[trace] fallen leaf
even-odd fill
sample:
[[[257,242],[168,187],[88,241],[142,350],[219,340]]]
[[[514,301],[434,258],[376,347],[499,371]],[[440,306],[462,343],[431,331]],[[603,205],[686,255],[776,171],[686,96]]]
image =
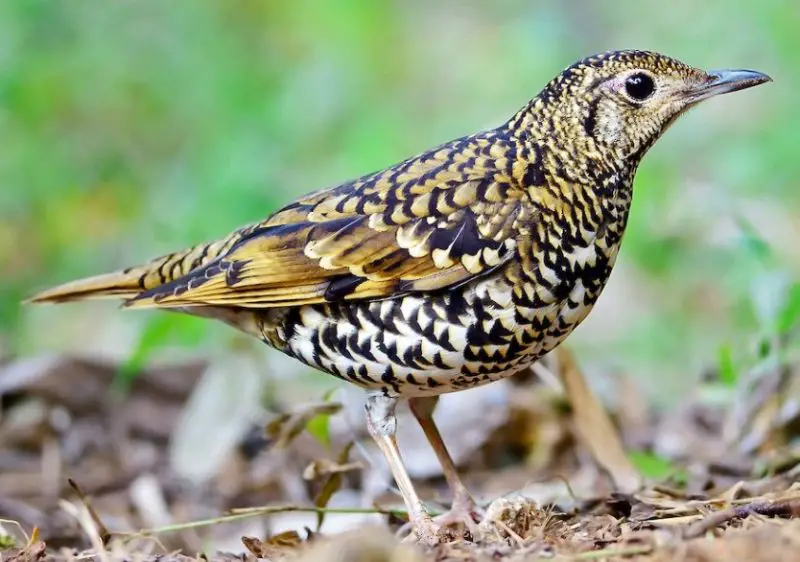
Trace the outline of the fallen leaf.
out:
[[[330,473],[321,488],[314,501],[315,505],[320,508],[325,508],[333,495],[342,486],[342,471],[338,471]],[[336,465],[343,466],[348,463],[350,452],[355,442],[350,442],[342,449],[337,458]],[[316,531],[319,532],[324,521],[325,512],[321,510],[317,514],[317,527]]]
[[[624,493],[632,493],[641,487],[641,477],[627,456],[618,433],[605,410],[587,384],[577,364],[569,351],[564,346],[557,348],[558,370],[573,412],[573,419],[578,437],[589,450],[597,463],[609,473],[617,488]]]
[[[315,480],[328,475],[345,473],[357,470],[361,470],[365,467],[361,461],[355,461],[342,464],[325,459],[312,461],[304,470],[303,475],[304,480]]]
[[[302,544],[302,539],[296,531],[290,530],[275,535],[264,541],[254,537],[243,536],[241,540],[247,549],[256,557],[269,559],[286,557],[294,552],[298,546]]]
[[[45,560],[46,554],[46,544],[42,541],[31,541],[24,547],[15,552],[8,553],[2,556],[3,562],[35,562],[41,560]]]
[[[316,417],[322,415],[330,416],[338,412],[342,408],[342,404],[335,402],[325,402],[305,405],[296,411],[279,415],[268,423],[265,429],[267,437],[274,441],[274,448],[285,448],[306,428],[311,420]]]

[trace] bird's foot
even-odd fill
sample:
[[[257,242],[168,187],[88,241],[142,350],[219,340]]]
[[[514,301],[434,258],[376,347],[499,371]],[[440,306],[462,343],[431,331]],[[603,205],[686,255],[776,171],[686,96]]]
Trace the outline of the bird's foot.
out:
[[[483,518],[483,511],[471,500],[454,503],[450,510],[436,517],[432,520],[441,527],[457,533],[459,536],[474,540],[478,531],[478,524]]]
[[[413,523],[409,522],[402,526],[396,535],[403,538],[402,543],[413,543],[431,547],[444,542],[448,542],[446,537],[441,535],[441,528],[429,516],[424,519]]]
[[[432,518],[428,518],[415,524],[407,523],[398,531],[398,536],[405,536],[404,542],[414,542],[430,546],[441,543],[462,540],[474,541],[478,532],[478,524],[484,516],[483,511],[471,500],[454,503],[450,510]]]

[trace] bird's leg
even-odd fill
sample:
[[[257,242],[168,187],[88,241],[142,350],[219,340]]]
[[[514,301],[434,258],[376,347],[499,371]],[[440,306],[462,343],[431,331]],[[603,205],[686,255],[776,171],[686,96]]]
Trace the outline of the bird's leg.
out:
[[[387,461],[408,509],[409,519],[419,541],[426,544],[431,545],[439,543],[438,528],[424,508],[422,503],[414,488],[400,455],[396,440],[396,421],[395,410],[398,400],[378,393],[368,395],[366,405],[367,429],[383,453]]]
[[[455,523],[463,523],[470,532],[474,535],[476,528],[475,524],[480,517],[476,503],[459,477],[456,467],[433,420],[433,411],[438,401],[438,397],[413,398],[409,399],[409,407],[422,428],[438,459],[449,487],[453,496],[451,510],[435,519],[437,523],[444,525]]]

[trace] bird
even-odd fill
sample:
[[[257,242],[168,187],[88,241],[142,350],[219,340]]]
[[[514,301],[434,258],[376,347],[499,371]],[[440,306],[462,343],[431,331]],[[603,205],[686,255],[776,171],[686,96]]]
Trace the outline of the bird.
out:
[[[298,198],[259,222],[247,225],[218,240],[171,253],[137,266],[66,283],[35,295],[28,301],[57,303],[84,299],[117,298],[125,309],[166,309],[221,321],[312,367],[364,388],[367,430],[385,457],[407,508],[414,540],[426,545],[441,542],[446,525],[476,523],[480,509],[461,480],[431,415],[440,395],[483,385],[521,372],[557,346],[586,318],[601,293],[615,264],[632,202],[634,175],[644,155],[679,116],[706,99],[772,81],[768,75],[750,70],[704,71],[659,53],[642,50],[617,50],[591,55],[568,66],[503,124],[438,146],[379,171]],[[453,497],[451,510],[435,519],[427,512],[410,479],[396,441],[396,406],[406,399],[439,461]]]

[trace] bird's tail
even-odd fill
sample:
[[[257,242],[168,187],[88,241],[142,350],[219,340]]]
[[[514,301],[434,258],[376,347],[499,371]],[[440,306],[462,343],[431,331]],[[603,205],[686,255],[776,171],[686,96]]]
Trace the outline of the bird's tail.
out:
[[[80,300],[117,298],[126,299],[134,297],[143,290],[142,283],[147,276],[150,269],[147,265],[89,277],[65,283],[38,293],[29,298],[24,302],[31,303],[59,303]]]
[[[142,292],[177,279],[214,259],[223,253],[242,236],[238,232],[224,239],[206,244],[202,244],[186,250],[162,256],[143,265],[73,281],[43,291],[27,299],[27,303],[59,303],[80,300],[114,298],[128,300]]]

